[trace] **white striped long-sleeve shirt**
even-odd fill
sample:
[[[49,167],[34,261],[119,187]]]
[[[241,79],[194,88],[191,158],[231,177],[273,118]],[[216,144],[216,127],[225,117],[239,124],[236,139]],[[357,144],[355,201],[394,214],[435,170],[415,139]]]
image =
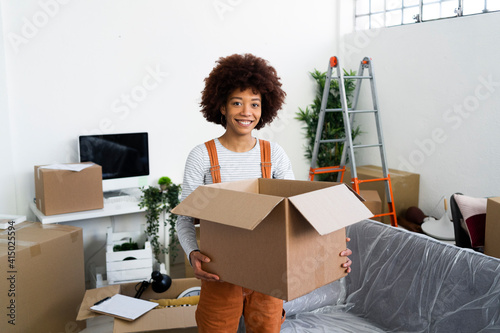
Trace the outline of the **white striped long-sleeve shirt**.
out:
[[[241,153],[230,151],[220,144],[219,140],[215,138],[215,142],[220,168],[221,178],[222,182],[229,182],[233,181],[258,178],[262,177],[260,147],[259,142],[249,151]],[[185,167],[182,191],[181,202],[199,186],[213,183],[210,171],[210,158],[205,144],[200,144],[193,149],[188,156]],[[283,148],[276,143],[271,142],[271,177],[277,179],[294,179],[291,163]],[[188,256],[193,251],[198,249],[193,218],[183,216],[179,216],[177,220],[176,229],[180,243],[183,249]]]

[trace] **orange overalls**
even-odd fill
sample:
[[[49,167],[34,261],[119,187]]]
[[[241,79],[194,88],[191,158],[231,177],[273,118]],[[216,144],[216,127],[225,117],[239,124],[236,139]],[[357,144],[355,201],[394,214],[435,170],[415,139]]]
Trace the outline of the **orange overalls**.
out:
[[[233,333],[237,331],[241,315],[244,316],[246,332],[256,332],[260,333],[273,332],[279,332],[285,317],[282,300],[226,282],[215,282],[202,280],[200,299],[196,313],[196,319],[199,332],[222,332]],[[220,168],[218,161],[215,142],[212,140],[205,143],[210,156],[212,178],[214,183],[221,183]],[[270,142],[264,140],[260,140],[262,174],[263,178],[271,178]]]

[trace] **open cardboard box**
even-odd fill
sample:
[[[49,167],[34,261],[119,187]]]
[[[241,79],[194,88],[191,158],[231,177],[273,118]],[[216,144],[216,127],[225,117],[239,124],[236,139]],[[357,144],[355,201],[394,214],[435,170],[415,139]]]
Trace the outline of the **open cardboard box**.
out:
[[[193,328],[196,333],[196,329],[195,313],[197,306],[187,306],[185,307],[175,307],[160,309],[153,309],[132,322],[116,318],[114,319],[113,332],[141,332],[165,330],[169,332],[176,332],[178,328],[182,332],[190,332],[182,329]],[[77,318],[78,321],[96,317],[101,315],[91,311],[90,308],[98,301],[106,297],[118,294],[134,297],[136,293],[136,287],[137,283],[126,283],[124,284],[112,285],[100,288],[87,290],[81,304]],[[176,298],[184,291],[189,288],[201,285],[200,280],[193,278],[185,279],[173,279],[171,287],[165,293],[156,293],[152,291],[151,287],[145,290],[140,298],[145,300],[154,299],[169,299]]]
[[[200,186],[171,211],[179,215],[190,216],[200,220],[200,250],[213,260],[209,263],[203,263],[203,269],[219,275],[222,280],[288,301],[308,293],[313,290],[345,276],[345,269],[340,266],[347,260],[339,255],[346,248],[345,227],[374,215],[362,203],[363,199],[344,184],[337,183],[271,179],[256,179]]]

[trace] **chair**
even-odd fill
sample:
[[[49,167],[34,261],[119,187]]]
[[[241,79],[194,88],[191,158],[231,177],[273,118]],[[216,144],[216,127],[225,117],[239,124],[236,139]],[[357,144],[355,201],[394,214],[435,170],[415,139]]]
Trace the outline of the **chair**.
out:
[[[461,193],[456,193],[451,195],[450,200],[450,207],[452,215],[452,219],[454,226],[455,242],[456,246],[466,248],[472,248],[470,238],[466,231],[461,227],[461,221],[463,218],[462,214],[455,199],[455,195],[464,195]]]

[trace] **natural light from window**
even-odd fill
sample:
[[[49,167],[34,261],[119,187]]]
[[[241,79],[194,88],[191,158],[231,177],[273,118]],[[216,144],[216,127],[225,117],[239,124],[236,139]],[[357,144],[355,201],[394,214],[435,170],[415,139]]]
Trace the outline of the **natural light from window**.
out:
[[[401,25],[440,19],[487,13],[500,10],[500,0],[355,0],[355,29],[360,30]]]

